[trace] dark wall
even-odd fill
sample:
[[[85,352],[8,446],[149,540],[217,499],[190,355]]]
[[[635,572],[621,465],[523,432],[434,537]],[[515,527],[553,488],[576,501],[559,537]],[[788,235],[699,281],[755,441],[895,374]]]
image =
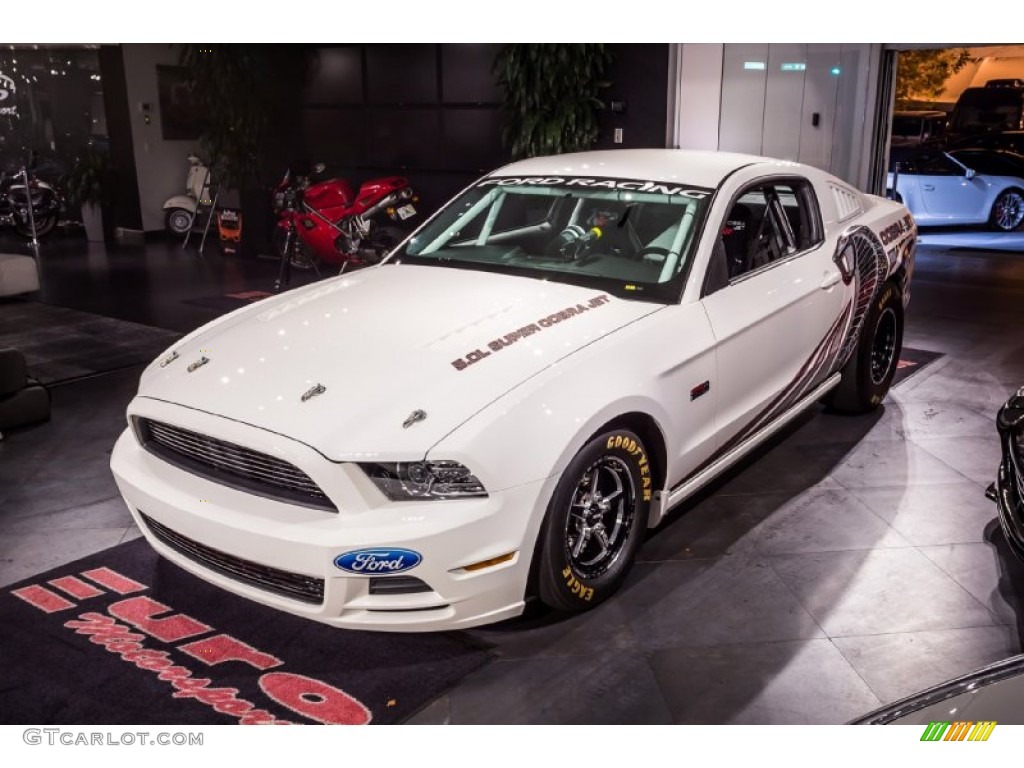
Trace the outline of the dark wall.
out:
[[[301,108],[302,153],[309,162],[325,161],[333,171],[360,181],[375,175],[397,173],[407,175],[423,198],[423,209],[432,210],[474,179],[510,160],[502,142],[501,92],[491,72],[497,44],[368,44],[317,48],[317,63]],[[601,132],[596,148],[665,147],[669,49],[667,44],[611,44],[613,62],[606,78],[612,83],[602,96],[606,106],[600,117]],[[612,100],[624,102],[625,111],[617,114],[609,109]],[[623,128],[623,143],[613,143],[615,127]]]
[[[303,94],[299,120],[302,141],[295,160],[327,163],[331,172],[349,177],[355,184],[376,175],[399,174],[407,176],[421,197],[423,209],[431,211],[472,180],[508,160],[501,142],[500,92],[493,80],[490,69],[497,46],[488,44],[375,44],[319,47],[310,83]]]
[[[115,195],[114,226],[135,230],[143,230],[131,127],[122,47],[105,45],[99,48],[99,62],[103,88],[103,96],[110,147],[111,162],[117,173],[117,189]]]
[[[612,85],[601,95],[605,106],[599,121],[601,132],[594,149],[637,148],[664,148],[666,144],[669,44],[611,44],[613,59],[607,78]],[[623,128],[623,143],[613,143],[615,127]],[[624,102],[625,111],[620,113],[611,111],[612,101]]]
[[[273,227],[268,191],[288,166],[326,162],[331,174],[346,177],[356,185],[377,175],[405,174],[421,197],[420,209],[428,214],[473,180],[510,160],[502,142],[501,92],[491,71],[497,44],[356,44],[309,46],[315,58],[306,87],[296,87],[290,103],[282,103],[263,153],[264,182],[244,196],[246,242],[256,253],[264,249]],[[602,96],[607,108],[600,115],[601,132],[596,148],[665,147],[668,64],[668,44],[611,44],[613,62],[606,78],[612,83]],[[130,203],[118,216],[120,226],[135,227],[139,218],[137,193],[129,196],[134,180],[128,101],[124,86],[124,62],[117,47],[100,50],[113,158],[123,170],[123,198]],[[623,128],[624,142],[613,144],[613,130]],[[611,112],[611,101],[624,102],[624,112]]]

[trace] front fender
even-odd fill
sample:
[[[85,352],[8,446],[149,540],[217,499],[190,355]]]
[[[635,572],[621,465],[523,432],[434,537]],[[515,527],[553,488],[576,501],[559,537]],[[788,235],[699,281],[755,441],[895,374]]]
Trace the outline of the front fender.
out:
[[[168,199],[163,205],[163,209],[184,209],[194,214],[197,209],[197,203],[195,199],[186,195],[175,195]]]
[[[603,425],[627,413],[642,413],[653,419],[667,447],[666,472],[669,481],[686,474],[715,447],[714,418],[715,390],[697,400],[689,399],[692,385],[715,378],[714,340],[701,305],[675,306],[647,316],[567,356],[499,398],[428,449],[429,458],[459,461],[472,469],[487,489],[496,491],[560,475],[572,458]]]

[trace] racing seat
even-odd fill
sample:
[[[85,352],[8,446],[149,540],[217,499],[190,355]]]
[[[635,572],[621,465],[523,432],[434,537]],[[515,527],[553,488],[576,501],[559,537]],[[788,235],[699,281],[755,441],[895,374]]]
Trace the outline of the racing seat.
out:
[[[754,217],[750,209],[742,203],[737,203],[733,207],[728,216],[722,229],[721,238],[724,244],[728,267],[728,272],[730,279],[749,270],[749,244]]]

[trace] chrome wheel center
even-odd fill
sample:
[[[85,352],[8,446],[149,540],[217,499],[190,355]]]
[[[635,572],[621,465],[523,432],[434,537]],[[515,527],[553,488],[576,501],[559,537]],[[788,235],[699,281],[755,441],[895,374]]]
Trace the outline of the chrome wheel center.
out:
[[[607,455],[594,463],[581,475],[572,498],[566,524],[565,547],[567,558],[582,578],[596,578],[611,568],[622,552],[633,521],[635,502],[635,491],[629,470],[623,459]]]

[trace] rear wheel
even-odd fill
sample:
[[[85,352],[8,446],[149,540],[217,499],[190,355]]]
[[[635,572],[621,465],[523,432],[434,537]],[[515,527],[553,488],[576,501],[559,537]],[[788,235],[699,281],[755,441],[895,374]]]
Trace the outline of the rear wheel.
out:
[[[374,252],[378,261],[382,259],[390,253],[406,236],[402,230],[395,227],[381,226],[374,231],[371,241]]]
[[[646,449],[638,436],[629,430],[617,429],[593,438],[571,461],[560,479],[550,502],[542,531],[538,581],[540,597],[545,604],[557,610],[577,612],[591,608],[609,597],[625,579],[645,531],[652,492],[652,481]]]
[[[1018,189],[1009,189],[1001,192],[994,202],[990,215],[989,223],[992,228],[1001,231],[1007,232],[1016,230],[1024,220],[1024,192]]]
[[[857,346],[851,357],[842,370],[842,381],[830,394],[827,403],[838,410],[856,413],[868,412],[878,407],[888,392],[895,374],[902,348],[903,326],[903,308],[901,296],[893,282],[887,282],[874,300],[864,320]]]

